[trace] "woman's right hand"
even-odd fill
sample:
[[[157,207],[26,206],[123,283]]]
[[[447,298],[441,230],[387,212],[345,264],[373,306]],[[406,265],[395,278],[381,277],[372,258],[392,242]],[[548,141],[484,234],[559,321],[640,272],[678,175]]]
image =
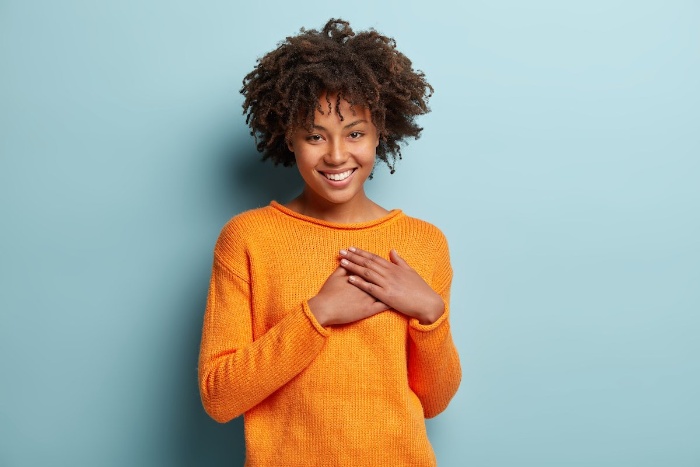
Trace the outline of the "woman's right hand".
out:
[[[317,295],[308,300],[309,308],[321,326],[338,325],[347,324],[367,318],[389,309],[388,306],[352,284],[348,280],[349,274],[344,268],[338,267],[328,278],[319,291]]]

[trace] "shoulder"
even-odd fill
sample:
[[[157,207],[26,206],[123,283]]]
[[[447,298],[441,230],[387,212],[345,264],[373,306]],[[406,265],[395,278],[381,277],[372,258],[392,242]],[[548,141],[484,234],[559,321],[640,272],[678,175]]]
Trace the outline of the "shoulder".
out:
[[[401,220],[398,224],[399,232],[395,232],[397,236],[405,246],[403,248],[413,252],[417,256],[417,260],[426,262],[439,264],[447,267],[450,262],[450,253],[447,238],[443,231],[435,225],[427,221],[413,217],[404,214]]]
[[[453,274],[450,257],[450,253],[446,237],[442,230],[435,225],[427,221],[405,215],[402,220],[404,232],[400,233],[402,240],[402,251],[398,251],[424,278],[438,293],[447,289],[451,282]]]
[[[433,224],[424,220],[404,214],[401,219],[400,227],[417,240],[423,240],[435,244],[443,244],[447,245],[447,238],[440,228]]]
[[[261,234],[270,230],[270,226],[274,223],[275,210],[269,206],[258,208],[245,211],[233,217],[225,224],[221,230],[215,246],[215,255],[220,258],[240,258],[246,255],[251,243],[262,236]]]
[[[273,220],[276,211],[270,206],[266,206],[259,208],[248,210],[238,214],[230,219],[224,226],[221,231],[221,236],[227,237],[232,235],[237,236],[246,232],[254,232],[262,229],[266,229]]]

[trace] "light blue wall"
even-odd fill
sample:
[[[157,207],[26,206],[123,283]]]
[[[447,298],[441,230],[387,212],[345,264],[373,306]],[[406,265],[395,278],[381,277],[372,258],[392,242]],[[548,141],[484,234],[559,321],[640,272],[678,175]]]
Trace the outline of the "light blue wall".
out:
[[[345,17],[358,29],[374,27],[391,36],[437,88],[422,139],[408,146],[394,176],[380,170],[368,189],[379,203],[431,221],[442,228],[450,241],[454,266],[453,329],[464,367],[463,385],[448,410],[428,424],[441,467],[700,466],[700,5],[697,1],[451,1],[253,2],[259,6],[239,6],[236,1],[4,1],[0,5],[0,466],[239,466],[243,457],[241,420],[222,426],[206,418],[196,388],[196,358],[213,244],[222,225],[239,211],[292,197],[299,184],[293,173],[259,164],[241,114],[240,82],[258,57],[301,26],[319,27],[331,16]]]

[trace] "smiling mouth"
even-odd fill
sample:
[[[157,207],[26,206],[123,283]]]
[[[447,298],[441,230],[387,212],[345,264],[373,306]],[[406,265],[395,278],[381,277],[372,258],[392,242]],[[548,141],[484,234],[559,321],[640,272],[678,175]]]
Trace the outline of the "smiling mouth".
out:
[[[346,179],[353,173],[355,169],[349,169],[349,170],[339,173],[329,173],[321,172],[327,179],[335,181],[342,181]]]

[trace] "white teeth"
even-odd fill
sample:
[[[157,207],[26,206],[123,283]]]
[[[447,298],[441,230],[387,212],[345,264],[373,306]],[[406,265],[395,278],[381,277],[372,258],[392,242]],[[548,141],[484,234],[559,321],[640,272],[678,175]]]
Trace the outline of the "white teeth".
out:
[[[353,170],[351,169],[344,172],[335,174],[324,173],[324,176],[329,179],[335,181],[341,181],[347,178],[352,174]]]

